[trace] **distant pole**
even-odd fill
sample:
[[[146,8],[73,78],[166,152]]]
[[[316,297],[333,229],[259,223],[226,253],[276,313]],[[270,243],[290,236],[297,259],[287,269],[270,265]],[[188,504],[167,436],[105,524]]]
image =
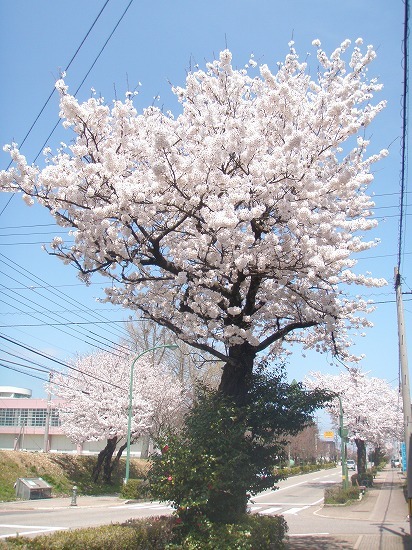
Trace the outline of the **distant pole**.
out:
[[[127,436],[127,442],[126,465],[126,469],[125,473],[124,484],[128,484],[127,483],[129,479],[130,467],[130,457],[131,435],[132,406],[133,404],[133,379],[134,367],[137,361],[145,354],[149,352],[164,348],[175,349],[178,347],[176,344],[165,344],[156,346],[146,349],[137,356],[133,361],[131,365],[130,379],[129,388],[129,402],[128,413]]]
[[[339,418],[340,422],[340,429],[339,429],[341,440],[341,452],[342,474],[342,483],[343,489],[347,489],[349,485],[348,479],[347,460],[347,432],[344,427],[343,414],[343,410],[342,401],[340,395],[337,396],[339,400],[340,410]]]
[[[43,450],[46,454],[49,450],[49,430],[50,426],[51,404],[51,389],[50,385],[49,386],[47,401],[46,413],[45,424],[44,441]],[[49,376],[49,384],[52,382],[52,374],[50,371]]]
[[[410,516],[412,509],[412,469],[411,436],[412,431],[411,420],[411,401],[408,364],[404,318],[401,284],[398,268],[395,268],[395,284],[397,311],[398,330],[399,352],[400,369],[401,371],[400,382],[403,404],[404,428],[404,432],[407,472],[407,494]]]

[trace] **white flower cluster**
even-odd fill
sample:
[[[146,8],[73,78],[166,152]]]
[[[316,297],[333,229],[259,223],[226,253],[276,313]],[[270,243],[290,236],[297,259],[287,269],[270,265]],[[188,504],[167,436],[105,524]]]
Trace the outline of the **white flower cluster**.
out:
[[[0,186],[6,190],[20,188],[29,204],[35,198],[55,215],[61,225],[73,230],[75,243],[68,248],[57,238],[51,245],[57,255],[80,268],[84,281],[96,270],[113,280],[107,291],[107,300],[139,311],[174,330],[182,338],[224,357],[222,350],[245,343],[256,353],[268,348],[278,352],[284,342],[301,342],[320,351],[334,350],[349,358],[348,329],[368,323],[356,315],[367,311],[362,299],[344,299],[339,290],[341,284],[380,286],[384,281],[353,273],[355,254],[375,246],[375,241],[364,241],[358,234],[375,227],[367,190],[373,179],[370,167],[388,152],[367,156],[368,142],[361,137],[365,128],[386,105],[372,100],[381,85],[367,78],[367,69],[376,54],[369,45],[363,53],[359,39],[349,55],[350,41],[345,41],[328,57],[318,40],[313,41],[322,70],[314,80],[291,44],[289,53],[274,73],[266,64],[259,68],[260,77],[247,74],[257,65],[251,55],[247,69],[233,69],[231,52],[226,50],[203,71],[199,69],[187,76],[185,87],[172,89],[184,108],[177,118],[153,106],[138,114],[129,93],[125,101],[114,101],[111,108],[95,96],[82,103],[70,95],[63,79],[56,84],[61,95],[60,112],[64,125],[78,134],[74,143],[59,150],[43,170],[28,165],[15,144],[9,148],[15,167],[0,174]]]
[[[124,354],[124,348],[108,352],[101,351],[81,357],[72,366],[76,369],[66,373],[54,373],[50,388],[51,392],[62,400],[59,412],[63,431],[72,441],[79,443],[109,439],[114,437],[125,438],[127,431],[129,404],[129,394],[126,381],[130,380],[130,371],[134,356]],[[141,357],[134,366],[133,403],[133,411],[131,433],[133,439],[146,435],[158,436],[156,431],[168,424],[173,425],[173,417],[177,418],[184,403],[182,385],[161,365],[152,363],[147,357]]]

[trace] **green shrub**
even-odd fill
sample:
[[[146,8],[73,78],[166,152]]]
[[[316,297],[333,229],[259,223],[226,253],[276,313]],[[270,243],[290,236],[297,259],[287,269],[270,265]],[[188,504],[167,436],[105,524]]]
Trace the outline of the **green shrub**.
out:
[[[197,531],[190,530],[187,532],[182,524],[177,524],[177,519],[170,517],[150,518],[131,520],[123,524],[117,524],[92,528],[58,532],[45,536],[41,536],[31,539],[23,537],[11,538],[6,541],[0,541],[0,549],[18,548],[22,550],[157,550],[266,550],[272,546],[279,550],[285,548],[284,541],[287,531],[287,526],[283,516],[265,517],[246,515],[240,524],[233,525],[209,522],[205,519],[199,522]]]
[[[314,464],[303,465],[299,466],[285,467],[280,468],[276,467],[274,471],[276,475],[280,476],[282,479],[296,475],[298,475],[324,469],[331,469],[336,467],[336,462],[330,462],[332,463]]]
[[[345,490],[340,484],[325,488],[324,499],[325,504],[345,504],[351,501],[359,499],[360,489],[356,486],[349,487]]]
[[[150,492],[148,482],[144,479],[129,479],[128,482],[122,485],[120,496],[126,499],[146,499],[150,498]]]
[[[185,417],[182,429],[175,433],[164,433],[156,445],[161,452],[151,456],[151,467],[148,474],[152,496],[164,502],[171,502],[181,520],[186,523],[191,519],[195,526],[199,517],[204,516],[213,522],[235,524],[245,514],[247,502],[250,496],[273,487],[283,476],[273,469],[285,453],[285,434],[299,432],[309,421],[313,410],[326,400],[325,393],[309,394],[297,383],[286,385],[281,375],[269,374],[262,371],[251,376],[249,392],[241,404],[219,392],[199,387],[194,405]]]
[[[363,474],[362,475],[360,481],[360,485],[363,485],[367,487],[372,487],[373,483],[374,475],[372,470],[368,470]]]
[[[167,546],[168,550],[266,550],[272,547],[279,550],[286,548],[284,540],[287,532],[287,524],[282,516],[267,516],[247,515],[237,524],[231,524],[213,523],[204,518],[198,522],[196,531],[190,528],[187,532],[184,525],[180,525],[180,532],[176,529],[172,544]]]
[[[80,529],[69,531],[61,531],[45,536],[39,536],[32,539],[24,537],[11,538],[6,541],[0,541],[0,549],[18,548],[24,550],[142,550],[164,550],[171,540],[173,527],[175,519],[168,517],[148,518],[130,521],[125,524],[116,524],[84,529]]]

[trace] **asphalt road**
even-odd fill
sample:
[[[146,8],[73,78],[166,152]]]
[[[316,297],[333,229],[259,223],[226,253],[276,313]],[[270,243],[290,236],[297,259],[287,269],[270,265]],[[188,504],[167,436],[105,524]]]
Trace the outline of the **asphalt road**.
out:
[[[406,518],[406,507],[400,487],[401,480],[397,472],[387,471],[382,473],[382,489],[373,492],[359,504],[350,507],[328,509],[323,507],[324,490],[328,485],[341,482],[341,468],[336,468],[293,477],[279,483],[277,491],[267,491],[253,497],[249,507],[251,512],[263,515],[283,515],[288,523],[290,541],[296,544],[290,548],[314,548],[318,549],[347,548],[401,548],[406,548],[404,538],[405,533],[409,533],[409,524]],[[81,497],[77,498],[77,506],[71,506],[71,499],[48,499],[40,501],[21,501],[13,503],[0,503],[0,539],[18,534],[29,536],[61,530],[121,522],[133,518],[172,514],[172,508],[161,503],[126,502],[115,497]],[[376,540],[381,540],[384,535],[391,535],[398,546],[376,546]],[[336,546],[332,546],[332,541],[337,541]],[[389,539],[385,538],[385,544],[389,544]],[[315,541],[313,545],[309,545],[310,541]]]
[[[28,536],[59,530],[122,522],[132,518],[171,514],[173,509],[165,504],[155,503],[127,503],[115,497],[96,498],[90,497],[78,497],[76,506],[71,506],[71,499],[48,499],[40,501],[28,501],[12,503],[3,503],[0,507],[0,539],[18,534]],[[283,514],[291,527],[290,532],[302,532],[302,524],[307,526],[304,531],[311,526],[313,511],[320,508],[323,501],[324,488],[327,484],[339,482],[341,478],[339,468],[290,478],[279,483],[278,491],[267,491],[254,497],[250,505],[250,511],[264,515]]]
[[[172,510],[170,506],[158,503],[125,503],[114,497],[105,500],[99,499],[95,501],[86,500],[78,499],[79,505],[75,506],[70,506],[70,498],[62,505],[57,505],[52,500],[40,507],[37,501],[30,509],[28,503],[25,508],[18,509],[17,507],[0,510],[0,539],[15,535],[34,536],[60,530],[94,526],[113,523],[120,523],[132,518],[144,517],[171,514]]]

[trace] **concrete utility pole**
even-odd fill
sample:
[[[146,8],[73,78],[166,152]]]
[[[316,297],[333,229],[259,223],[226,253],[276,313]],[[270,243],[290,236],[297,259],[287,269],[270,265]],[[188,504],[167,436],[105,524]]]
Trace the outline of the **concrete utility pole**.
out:
[[[51,412],[51,389],[49,385],[49,388],[47,402],[46,415],[45,424],[44,441],[43,446],[43,450],[46,454],[49,450],[49,446],[50,448],[49,441],[50,420]],[[52,374],[50,371],[49,376],[49,384],[51,384],[52,380]]]
[[[341,396],[337,394],[339,401],[340,408],[339,421],[340,421],[339,434],[341,438],[341,449],[342,483],[343,489],[347,489],[349,486],[348,474],[347,461],[347,449],[348,433],[348,429],[344,425],[343,411],[343,407],[342,403]]]
[[[404,422],[404,432],[406,455],[407,473],[407,493],[409,512],[410,518],[412,514],[412,457],[411,436],[412,432],[411,415],[411,400],[409,378],[406,341],[402,295],[399,270],[395,267],[395,286],[397,309],[398,330],[399,350],[399,356],[401,373],[400,378],[400,386],[402,394]]]

